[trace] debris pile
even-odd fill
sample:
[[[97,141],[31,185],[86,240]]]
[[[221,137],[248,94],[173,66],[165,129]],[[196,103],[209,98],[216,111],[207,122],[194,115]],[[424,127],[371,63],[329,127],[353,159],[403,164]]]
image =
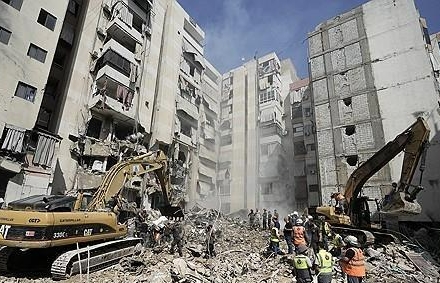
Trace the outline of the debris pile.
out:
[[[292,270],[292,255],[274,255],[267,252],[269,231],[250,230],[247,222],[240,219],[224,216],[214,210],[196,207],[186,215],[185,222],[186,240],[185,249],[183,257],[170,253],[170,242],[166,240],[159,246],[153,247],[143,247],[139,253],[134,256],[121,260],[119,264],[104,270],[87,275],[76,275],[65,281],[73,283],[88,282],[104,283],[127,282],[135,283],[140,282],[159,283],[190,282],[198,283],[211,282],[219,283],[226,282],[254,283],[259,282],[295,282]],[[366,258],[367,277],[366,282],[404,283],[409,282],[438,282],[438,267],[423,258],[424,254],[417,253],[412,244],[392,244],[368,247],[364,251]],[[217,255],[211,258],[206,256],[206,248],[205,236],[206,226],[212,224],[216,235],[215,248]],[[335,274],[333,282],[343,282],[336,279],[342,278],[340,268],[335,260],[334,268]],[[48,278],[40,278],[36,280],[20,278],[19,282],[53,282]],[[0,277],[0,282],[18,282],[14,277]],[[152,222],[155,217],[161,216],[150,213],[147,220]],[[287,252],[287,246],[283,240],[281,244],[281,249]]]

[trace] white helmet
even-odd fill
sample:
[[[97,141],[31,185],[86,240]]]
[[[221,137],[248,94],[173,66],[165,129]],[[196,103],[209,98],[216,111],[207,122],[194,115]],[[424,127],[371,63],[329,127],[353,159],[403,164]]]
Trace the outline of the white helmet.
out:
[[[313,220],[313,216],[309,215],[308,218],[309,220]]]
[[[356,247],[359,246],[358,239],[354,236],[350,235],[346,237],[345,236],[344,241],[345,243]]]
[[[295,216],[299,216],[298,212],[296,211],[294,211],[293,214]]]
[[[298,226],[303,224],[303,220],[300,218],[298,218],[295,223],[295,225],[297,225]]]

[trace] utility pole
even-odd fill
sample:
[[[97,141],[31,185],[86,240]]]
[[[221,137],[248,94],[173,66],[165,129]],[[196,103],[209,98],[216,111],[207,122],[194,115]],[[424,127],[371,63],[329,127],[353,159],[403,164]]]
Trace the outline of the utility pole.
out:
[[[256,208],[260,208],[261,203],[259,202],[261,201],[260,197],[261,191],[259,179],[260,175],[260,131],[259,126],[260,128],[259,118],[260,114],[259,107],[259,64],[256,50],[254,57],[255,62],[256,66],[255,73],[255,104],[256,102],[255,116],[256,126],[255,124],[256,142],[256,167],[255,165],[256,170],[255,174],[256,196]]]

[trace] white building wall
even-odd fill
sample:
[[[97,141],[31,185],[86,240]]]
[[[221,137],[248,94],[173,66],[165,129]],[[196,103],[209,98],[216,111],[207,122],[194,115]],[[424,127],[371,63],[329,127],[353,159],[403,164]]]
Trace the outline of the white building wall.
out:
[[[68,2],[68,0],[51,0],[47,1],[43,0],[36,0],[34,1],[24,1],[20,10],[14,8],[4,2],[0,1],[0,26],[12,32],[9,41],[7,45],[0,43],[0,65],[2,81],[0,85],[0,133],[3,132],[4,123],[9,123],[23,128],[30,129],[34,127],[43,95],[45,86],[54,54],[55,49],[61,30]],[[36,88],[37,92],[33,103],[22,98],[14,96],[19,80]],[[40,11],[40,9],[44,9],[57,18],[54,30],[53,31],[42,25],[37,22]],[[32,58],[27,55],[28,50],[31,43],[47,51],[45,62],[43,63]],[[32,32],[29,31],[32,26]]]

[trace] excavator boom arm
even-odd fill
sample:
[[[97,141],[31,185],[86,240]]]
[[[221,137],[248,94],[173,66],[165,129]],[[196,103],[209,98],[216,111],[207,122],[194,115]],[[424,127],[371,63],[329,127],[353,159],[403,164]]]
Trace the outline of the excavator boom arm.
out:
[[[370,158],[358,167],[350,176],[346,184],[344,195],[347,201],[348,202],[359,197],[362,188],[366,181],[392,160],[393,158],[403,151],[405,152],[402,168],[399,189],[399,191],[404,191],[403,186],[409,186],[412,179],[419,160],[423,151],[424,147],[429,140],[429,136],[430,130],[425,120],[420,117],[417,121],[378,151]]]

